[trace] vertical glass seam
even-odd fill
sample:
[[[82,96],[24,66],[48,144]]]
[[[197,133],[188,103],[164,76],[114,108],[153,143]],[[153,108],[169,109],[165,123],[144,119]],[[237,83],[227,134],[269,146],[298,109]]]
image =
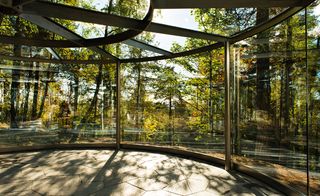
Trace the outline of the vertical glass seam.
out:
[[[230,108],[230,42],[228,41],[226,42],[225,43],[225,76],[224,80],[225,88],[225,123],[224,121],[225,133],[225,170],[231,170],[231,131]]]
[[[117,91],[116,92],[117,96],[117,100],[116,117],[116,146],[119,151],[120,148],[121,138],[120,134],[121,130],[120,125],[120,73],[121,65],[119,61],[116,64],[116,87]]]
[[[305,7],[305,29],[305,51],[306,59],[305,57],[306,69],[306,141],[307,155],[306,153],[307,159],[307,195],[310,195],[310,179],[309,157],[309,116],[309,92],[310,94],[309,85],[309,75],[308,56],[308,28],[307,11],[307,7]]]

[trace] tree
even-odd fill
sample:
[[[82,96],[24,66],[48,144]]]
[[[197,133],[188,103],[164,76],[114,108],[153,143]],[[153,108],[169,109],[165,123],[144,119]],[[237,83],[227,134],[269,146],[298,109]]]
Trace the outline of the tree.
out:
[[[19,87],[20,71],[15,69],[13,70],[12,71],[12,79],[11,90],[10,109],[11,119],[10,123],[10,127],[13,128],[17,128],[18,126],[18,120],[19,100]],[[15,18],[11,20],[13,21],[12,22],[16,31],[15,36],[16,37],[22,37],[23,35],[21,31],[22,26],[19,18]],[[14,45],[14,52],[13,52],[15,56],[21,56],[21,45],[16,45],[18,44]],[[14,66],[20,66],[20,62],[19,61],[15,61],[14,64]]]
[[[269,68],[270,62],[269,58],[258,58],[256,64],[257,83],[256,90],[256,99],[257,109],[262,110],[268,111],[270,108],[270,92],[271,94],[270,85],[270,77]],[[266,44],[260,45],[258,45],[257,52],[260,53],[268,53],[269,51],[269,34],[268,30],[258,34],[257,37],[257,41],[261,40],[266,39]],[[258,25],[262,23],[267,21],[269,18],[269,9],[267,8],[257,8],[256,21],[256,25]]]
[[[169,122],[168,128],[170,135],[171,146],[172,145],[174,145],[175,137],[174,139],[175,135],[174,129],[175,131],[174,122],[174,116],[173,112],[177,105],[182,99],[181,94],[179,89],[180,85],[180,82],[177,75],[172,67],[165,67],[157,77],[159,81],[153,84],[153,89],[155,89],[155,99],[160,99],[167,102],[166,104],[168,108],[168,112]]]

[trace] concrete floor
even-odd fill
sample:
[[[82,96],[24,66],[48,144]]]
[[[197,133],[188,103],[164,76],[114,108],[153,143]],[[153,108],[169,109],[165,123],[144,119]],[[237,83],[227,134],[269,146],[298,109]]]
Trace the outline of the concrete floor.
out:
[[[238,173],[228,173],[222,168],[190,160],[167,155],[143,152],[129,151],[97,150],[68,150],[66,151],[46,151],[23,153],[8,154],[0,155],[0,195],[73,195],[132,195],[155,196],[159,195],[163,196],[168,195],[241,195],[281,195],[277,192],[266,185],[242,174]]]

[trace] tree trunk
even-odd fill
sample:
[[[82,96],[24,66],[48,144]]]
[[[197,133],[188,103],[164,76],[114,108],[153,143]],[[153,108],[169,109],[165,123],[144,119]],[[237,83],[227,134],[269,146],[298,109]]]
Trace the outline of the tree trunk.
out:
[[[103,65],[101,64],[99,64],[99,68],[98,75],[96,77],[96,87],[93,98],[88,109],[85,114],[85,116],[81,119],[80,123],[80,127],[84,126],[84,124],[88,122],[90,120],[90,116],[94,107],[96,106],[96,103],[98,98],[98,94],[100,89],[100,85],[102,78],[102,73]],[[73,134],[72,135],[72,136],[69,142],[69,143],[73,143],[76,142],[79,136],[79,134],[77,133]],[[78,99],[78,95],[78,90],[75,91],[77,91],[75,99]],[[76,101],[78,105],[78,100],[77,101]]]
[[[170,122],[169,126],[171,134],[170,141],[171,139],[171,144],[173,147],[174,143],[174,131],[172,119],[172,112],[173,114],[172,109],[172,94],[170,91],[169,100],[169,124]]]
[[[35,72],[34,80],[35,78],[34,87],[33,97],[32,110],[31,119],[33,120],[37,119],[37,112],[38,102],[39,86],[39,80],[40,76],[39,75],[39,71],[37,70]],[[36,69],[40,69],[39,68],[39,62],[34,63],[36,64]]]
[[[213,99],[212,101],[213,97],[213,77],[212,73],[213,75],[212,60],[212,55],[213,54],[209,53],[210,54],[209,71],[209,81],[210,85],[209,92],[210,90],[209,95],[209,123],[210,127],[209,127],[212,138],[214,135],[214,129],[213,124],[214,126],[213,119]]]
[[[99,69],[98,74],[96,78],[96,87],[93,98],[89,107],[86,113],[86,116],[83,117],[81,121],[81,123],[86,123],[90,117],[90,115],[92,111],[96,105],[97,100],[99,91],[100,90],[100,86],[102,78],[102,68],[103,68],[102,64],[99,64]]]
[[[281,70],[280,83],[280,107],[279,122],[280,120],[279,125],[279,130],[278,135],[279,143],[281,146],[282,134],[283,128],[282,123],[282,119],[284,115],[283,116],[284,112],[283,113],[284,109],[284,106],[283,101],[284,97],[283,92],[285,84],[284,86],[284,84],[285,72],[282,66]]]
[[[269,66],[270,62],[269,58],[259,58],[257,59],[256,68],[257,78],[256,95],[256,99],[257,109],[260,110],[269,111],[270,109],[270,98],[271,92],[270,85]],[[256,21],[256,25],[258,25],[268,20],[269,18],[269,10],[266,8],[258,8],[257,11]],[[269,52],[269,45],[268,43],[263,45],[258,45],[257,53],[265,53]],[[260,33],[256,36],[258,40],[265,39],[269,39],[269,33],[270,32],[267,31]]]
[[[241,138],[240,121],[241,114],[240,107],[241,102],[240,97],[240,54],[240,50],[235,50],[234,59],[234,65],[235,63],[234,70],[235,75],[234,79],[235,97],[235,114],[234,118],[235,122],[235,146],[235,154],[240,155],[241,155]],[[244,117],[245,119],[245,114]]]
[[[44,94],[43,94],[40,106],[39,115],[38,113],[38,118],[40,118],[43,112],[44,108],[45,101],[48,93],[49,83],[49,81],[47,81],[45,83]],[[50,72],[47,72],[47,79],[49,80],[50,76]],[[50,69],[50,66],[49,67]]]
[[[21,71],[13,69],[15,70],[12,70],[12,80],[11,89],[10,108],[10,115],[11,113],[10,119],[11,117],[10,126],[12,128],[16,128],[18,127],[18,123],[19,97],[19,86],[20,72]],[[16,31],[15,37],[22,37],[22,33],[20,30],[20,24],[19,17],[14,24]],[[21,45],[14,45],[14,51],[13,51],[15,56],[21,56],[22,49]],[[14,66],[20,66],[21,61],[14,61]]]
[[[79,79],[77,74],[75,74],[74,77],[75,86],[74,93],[74,116],[78,115],[77,114],[78,105],[79,91]]]
[[[0,11],[0,25],[1,25],[3,20],[4,14],[3,15]]]
[[[135,127],[138,128],[140,123],[139,124],[140,120],[139,114],[140,110],[139,111],[140,106],[141,102],[140,104],[141,96],[140,98],[141,86],[141,66],[139,63],[137,66],[136,72],[137,70],[137,84],[136,101],[136,106],[135,111],[136,109],[135,122]]]
[[[287,55],[285,65],[285,94],[283,98],[284,98],[284,113],[283,111],[284,117],[284,129],[285,137],[289,136],[288,135],[290,124],[290,116],[291,100],[293,100],[293,96],[290,91],[291,76],[292,62],[292,30],[293,32],[292,27],[290,23],[291,21],[292,20],[288,19],[287,24],[287,38],[286,47]]]
[[[93,119],[96,119],[97,115],[97,108],[98,98],[96,98],[94,105],[94,112]],[[99,90],[98,92],[97,96],[99,94]],[[102,78],[101,76],[101,80],[102,82]],[[102,85],[102,87],[103,87],[103,86]]]
[[[29,103],[30,87],[31,87],[30,82],[26,82],[25,85],[25,89],[26,91],[24,103],[23,107],[22,118],[23,121],[27,121],[28,119],[28,113]],[[32,70],[28,71],[28,77],[25,79],[30,80],[32,77],[32,71],[30,71]],[[31,62],[29,67],[32,68],[32,64]]]

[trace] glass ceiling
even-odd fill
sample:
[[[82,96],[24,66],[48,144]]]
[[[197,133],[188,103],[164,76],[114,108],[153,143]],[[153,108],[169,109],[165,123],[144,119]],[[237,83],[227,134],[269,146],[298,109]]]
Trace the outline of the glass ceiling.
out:
[[[141,0],[137,1],[127,0],[83,0],[79,1],[71,0],[49,0],[49,2],[56,3],[58,3],[64,5],[72,6],[85,9],[101,12],[115,14],[120,16],[133,18],[138,19],[142,19],[145,15],[147,13],[148,9],[150,3],[149,0]]]
[[[67,1],[55,0],[53,1],[32,1],[22,4],[20,11],[14,6],[7,5],[1,7],[5,12],[0,30],[1,37],[0,42],[7,44],[18,44],[37,47],[57,48],[64,58],[72,58],[63,54],[69,51],[62,48],[72,48],[76,47],[91,48],[87,50],[80,51],[86,55],[78,55],[73,59],[97,59],[91,56],[111,59],[124,58],[142,58],[162,55],[169,58],[172,54],[195,49],[218,43],[246,38],[275,25],[282,20],[302,9],[294,6],[305,6],[313,1],[279,1],[275,2],[263,1],[259,3],[236,1],[232,4],[221,1],[205,1],[201,2],[193,1],[186,1],[182,3],[178,1],[165,1],[153,0],[151,4],[148,0],[133,1],[129,0]],[[145,51],[142,56],[134,57],[132,48],[137,48]],[[120,42],[122,53],[116,50]],[[21,36],[17,32],[21,30]]]

